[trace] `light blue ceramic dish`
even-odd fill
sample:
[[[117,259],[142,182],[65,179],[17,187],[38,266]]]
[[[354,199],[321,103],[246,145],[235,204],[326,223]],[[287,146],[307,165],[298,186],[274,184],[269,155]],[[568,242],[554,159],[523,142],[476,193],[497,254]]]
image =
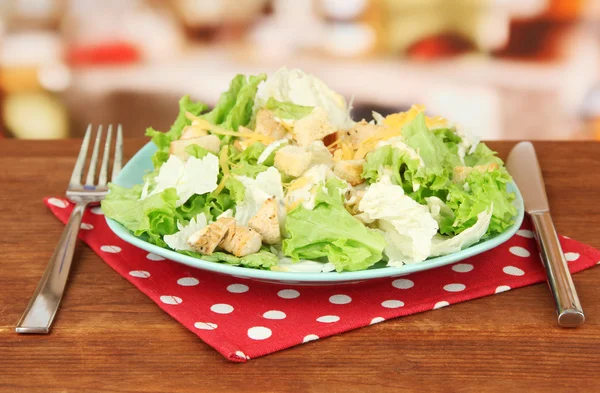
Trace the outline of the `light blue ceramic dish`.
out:
[[[509,190],[515,192],[516,196],[515,203],[518,211],[514,224],[503,233],[499,235],[458,252],[443,256],[429,259],[420,263],[407,265],[398,268],[386,267],[376,267],[363,271],[352,272],[310,273],[280,272],[251,269],[203,260],[181,254],[146,242],[136,237],[116,221],[107,218],[107,223],[113,232],[121,239],[135,246],[174,261],[196,268],[233,276],[280,284],[324,285],[347,284],[388,277],[395,277],[430,269],[454,263],[484,252],[500,245],[513,236],[520,227],[524,216],[524,204],[520,193],[515,184],[509,184]],[[129,187],[142,183],[142,176],[148,171],[152,170],[151,156],[157,148],[150,142],[143,147],[124,167],[114,183],[125,187]]]

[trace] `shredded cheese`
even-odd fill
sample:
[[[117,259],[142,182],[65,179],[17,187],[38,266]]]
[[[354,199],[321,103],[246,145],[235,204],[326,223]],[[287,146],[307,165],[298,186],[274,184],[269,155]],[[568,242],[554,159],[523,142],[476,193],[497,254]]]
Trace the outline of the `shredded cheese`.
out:
[[[230,175],[228,174],[226,174],[222,177],[221,181],[217,187],[213,192],[214,195],[216,196],[224,189],[226,181],[227,181]]]
[[[229,174],[228,155],[228,145],[225,145],[221,150],[219,158],[219,161],[222,171],[224,175],[228,175]]]
[[[346,142],[342,142],[340,147],[342,152],[342,160],[351,160],[354,154],[354,150],[350,144]]]
[[[256,133],[244,127],[245,132],[226,130],[221,127],[212,124],[204,119],[202,119],[186,111],[186,117],[192,121],[192,125],[199,127],[217,135],[223,135],[232,136],[240,138],[248,138],[252,142],[259,141],[268,144],[274,141],[273,139],[266,135]]]
[[[287,212],[289,212],[293,210],[300,205],[303,201],[302,200],[298,200],[291,204],[287,203],[286,202],[285,207]]]
[[[291,183],[290,184],[288,188],[288,191],[292,191],[300,188],[308,184],[309,180],[307,177],[301,177],[295,180]]]

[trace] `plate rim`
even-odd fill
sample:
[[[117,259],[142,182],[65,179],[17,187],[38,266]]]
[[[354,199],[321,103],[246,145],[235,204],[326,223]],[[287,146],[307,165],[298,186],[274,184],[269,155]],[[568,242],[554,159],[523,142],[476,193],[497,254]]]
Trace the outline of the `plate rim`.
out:
[[[264,280],[271,282],[292,282],[304,283],[308,282],[327,283],[339,283],[351,281],[361,281],[401,276],[448,265],[474,256],[498,247],[513,237],[520,228],[524,218],[524,203],[519,189],[514,181],[509,183],[516,195],[515,202],[518,211],[514,223],[502,233],[494,237],[460,251],[446,255],[432,258],[419,263],[409,264],[399,267],[387,267],[375,269],[347,272],[329,272],[325,273],[311,272],[286,272],[248,268],[216,262],[208,261],[179,253],[147,242],[133,235],[126,228],[116,221],[105,216],[105,220],[113,233],[123,241],[141,249],[163,257],[175,262],[200,269],[247,279]],[[154,151],[156,147],[151,141],[138,150],[122,169],[114,183],[125,186],[124,180],[137,162]]]

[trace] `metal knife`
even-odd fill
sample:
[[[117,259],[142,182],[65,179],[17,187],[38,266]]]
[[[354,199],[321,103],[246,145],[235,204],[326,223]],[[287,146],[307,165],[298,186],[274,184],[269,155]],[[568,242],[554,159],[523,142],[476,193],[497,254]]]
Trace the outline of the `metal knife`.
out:
[[[576,327],[584,323],[585,317],[554,226],[551,217],[544,183],[541,171],[534,147],[531,142],[520,142],[511,151],[506,162],[506,166],[523,196],[526,212],[530,214],[534,228],[535,236],[540,254],[547,276],[547,281],[555,301],[558,317],[558,324],[562,327]]]

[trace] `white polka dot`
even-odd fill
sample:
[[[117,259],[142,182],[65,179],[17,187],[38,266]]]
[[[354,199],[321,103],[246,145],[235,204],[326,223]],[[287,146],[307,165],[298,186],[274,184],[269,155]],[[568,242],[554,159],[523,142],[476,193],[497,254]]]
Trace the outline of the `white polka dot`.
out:
[[[272,332],[269,328],[261,326],[256,326],[256,327],[249,328],[247,333],[250,338],[254,340],[263,340],[268,338],[272,336]]]
[[[381,305],[386,308],[397,308],[405,306],[403,305],[405,304],[401,301],[397,300],[387,300],[383,302],[382,301]]]
[[[279,320],[284,319],[286,318],[286,314],[284,312],[276,310],[272,310],[265,312],[263,315],[264,318],[268,319]]]
[[[466,287],[464,284],[458,283],[451,283],[453,284],[448,284],[443,287],[444,290],[450,292],[458,292],[462,291],[466,289]]]
[[[246,359],[250,359],[251,358],[246,355],[241,351],[236,351],[235,354],[238,358]]]
[[[525,274],[525,272],[519,268],[512,266],[506,266],[503,268],[503,272],[509,275],[516,276],[521,276]]]
[[[81,223],[80,228],[84,230],[90,230],[94,228],[95,227],[91,224],[87,223]]]
[[[47,201],[51,204],[55,206],[60,208],[64,208],[68,206],[68,202],[64,200],[56,198],[51,198]]]
[[[435,311],[435,309],[439,309],[445,307],[449,305],[449,302],[445,301],[440,301],[435,304],[433,308]]]
[[[303,338],[303,343],[306,343],[312,341],[320,339],[318,338],[320,337],[314,334],[309,334]]]
[[[376,324],[382,322],[386,320],[382,317],[376,317],[371,320],[370,325]]]
[[[292,299],[296,298],[300,296],[300,294],[298,291],[291,289],[283,289],[285,290],[281,290],[278,292],[278,296],[285,299]]]
[[[146,271],[138,270],[133,270],[135,271],[130,271],[129,274],[130,275],[134,277],[142,278],[146,278],[150,277],[150,273]]]
[[[452,265],[452,270],[456,272],[464,273],[469,272],[474,269],[474,266],[470,264],[462,263],[461,264],[457,264],[453,266]]]
[[[568,252],[564,254],[565,258],[568,262],[577,261],[575,260],[579,259],[580,255],[579,253],[572,252]]]
[[[102,245],[100,249],[105,252],[110,253],[117,253],[121,252],[121,248],[117,246],[111,245]]]
[[[571,238],[568,236],[561,236],[563,237],[570,240]]]
[[[517,233],[517,235],[527,238],[532,238],[534,237],[534,233],[530,230],[518,230]]]
[[[336,322],[340,320],[340,318],[339,316],[331,315],[324,315],[326,316],[322,316],[316,319],[318,322],[327,323],[331,323]]]
[[[164,295],[160,297],[160,299],[163,303],[171,305],[176,305],[182,303],[182,299],[180,297],[167,295]]]
[[[329,302],[333,304],[339,304],[337,305],[347,304],[351,302],[352,300],[350,296],[342,294],[336,294],[338,295],[334,295],[329,298]]]
[[[513,255],[521,257],[528,257],[530,256],[530,252],[524,248],[523,247],[515,246],[514,246],[509,248],[509,250]]]
[[[498,286],[495,290],[495,292],[496,294],[511,290],[511,287],[506,285],[501,285],[503,286]]]
[[[102,211],[101,207],[97,206],[99,207],[95,207],[91,209],[90,208],[91,213],[98,215],[103,215],[103,211]]]
[[[228,314],[234,311],[234,307],[228,304],[215,304],[210,307],[210,310],[216,313],[221,314]]]
[[[202,330],[215,330],[218,326],[217,324],[208,322],[195,322],[194,325],[195,328]]]
[[[392,286],[399,289],[408,289],[413,287],[414,286],[414,282],[408,279],[397,279],[392,282]]]
[[[152,253],[148,253],[146,256],[147,259],[153,261],[160,261],[165,260],[165,258],[159,255]]]
[[[249,289],[250,288],[246,285],[242,284],[232,284],[227,287],[227,291],[231,293],[243,293],[248,291]]]
[[[177,280],[177,284],[178,284],[182,286],[194,286],[199,284],[199,280],[195,278],[191,277],[184,277]]]
[[[598,260],[597,265],[600,265],[600,261],[599,262]]]

